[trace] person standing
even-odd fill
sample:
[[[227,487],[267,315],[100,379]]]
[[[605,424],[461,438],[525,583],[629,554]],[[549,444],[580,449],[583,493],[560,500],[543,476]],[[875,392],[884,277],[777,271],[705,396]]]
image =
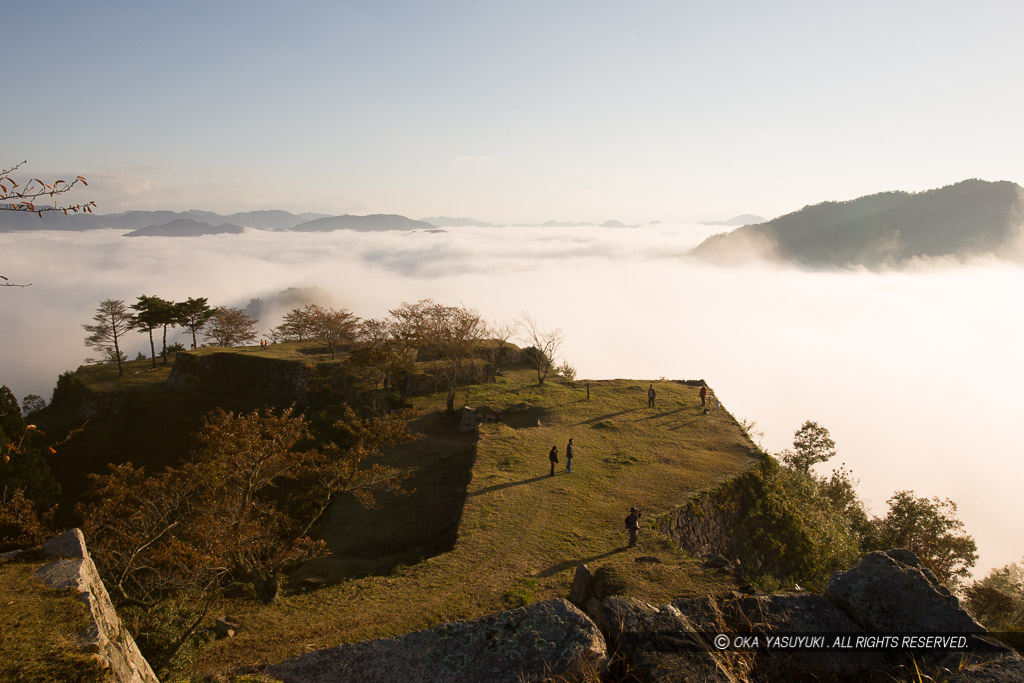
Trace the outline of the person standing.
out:
[[[629,534],[629,538],[628,547],[632,548],[637,546],[639,527],[639,520],[642,514],[641,510],[631,506],[630,513],[625,519],[625,525]]]
[[[555,476],[555,466],[558,462],[558,453],[557,446],[553,445],[549,453],[550,469],[550,476]]]
[[[656,390],[653,387],[653,383],[651,383],[648,392],[648,407],[652,409],[655,405]]]
[[[574,455],[574,445],[573,440],[571,437],[568,442],[565,450],[566,462],[566,469],[567,473],[572,473],[572,463]]]
[[[708,388],[706,384],[702,383],[699,393],[700,398],[702,407],[706,407],[706,401],[708,393]]]

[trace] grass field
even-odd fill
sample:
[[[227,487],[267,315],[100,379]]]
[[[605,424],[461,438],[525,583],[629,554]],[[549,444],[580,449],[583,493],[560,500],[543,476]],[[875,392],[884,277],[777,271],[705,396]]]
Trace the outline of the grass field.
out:
[[[103,662],[88,653],[79,651],[78,635],[90,625],[89,611],[73,589],[53,590],[32,574],[51,559],[32,559],[29,552],[22,557],[11,562],[0,562],[0,681],[106,681],[107,677]]]
[[[733,418],[722,409],[703,415],[695,386],[657,381],[658,406],[647,409],[647,381],[623,380],[591,382],[588,401],[584,382],[573,387],[551,378],[540,388],[530,370],[509,371],[495,384],[459,388],[458,403],[503,412],[502,423],[483,425],[478,435],[458,433],[458,419],[443,415],[444,395],[414,398],[417,417],[411,427],[427,437],[384,454],[383,461],[412,469],[412,495],[383,499],[380,511],[365,511],[345,500],[330,511],[319,530],[335,555],[307,566],[293,577],[320,576],[330,585],[309,593],[289,591],[270,607],[243,598],[230,601],[224,614],[242,626],[235,638],[217,642],[200,654],[199,673],[214,675],[274,662],[297,653],[363,639],[396,635],[454,619],[473,618],[529,601],[567,596],[575,567],[582,561],[615,577],[619,592],[659,603],[678,596],[716,594],[735,588],[730,576],[715,570],[705,570],[650,528],[642,528],[638,549],[627,549],[623,520],[632,504],[643,508],[645,521],[677,507],[692,494],[742,473],[755,462],[755,450]],[[556,444],[561,455],[570,436],[578,446],[572,475],[565,473],[562,455],[557,476],[549,476],[548,450]],[[636,564],[638,555],[657,555],[662,564]]]

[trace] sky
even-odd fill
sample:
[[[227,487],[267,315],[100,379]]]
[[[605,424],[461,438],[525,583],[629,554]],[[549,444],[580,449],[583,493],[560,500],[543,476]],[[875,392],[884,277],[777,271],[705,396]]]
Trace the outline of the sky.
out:
[[[468,216],[501,224],[555,220],[696,222],[752,213],[771,218],[814,203],[897,189],[918,192],[970,178],[1024,182],[1024,131],[1018,121],[1024,98],[1018,29],[1024,22],[1024,5],[1013,2],[719,2],[566,0],[548,1],[325,2],[199,1],[71,3],[62,0],[45,5],[13,3],[3,9],[4,103],[0,117],[0,167],[27,160],[26,173],[48,179],[84,174],[91,184],[70,199],[97,201],[99,214],[138,209],[237,211],[278,208],[295,212]]]

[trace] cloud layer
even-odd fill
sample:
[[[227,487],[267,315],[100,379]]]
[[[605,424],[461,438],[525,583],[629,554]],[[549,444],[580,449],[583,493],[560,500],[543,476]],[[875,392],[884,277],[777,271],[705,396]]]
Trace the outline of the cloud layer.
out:
[[[979,570],[1021,559],[1024,533],[1015,522],[1015,485],[1022,472],[1016,430],[1019,385],[1024,378],[1024,363],[1016,346],[1024,331],[1022,315],[1000,303],[1024,286],[1024,270],[994,261],[955,266],[920,263],[909,273],[806,272],[759,263],[740,268],[717,267],[677,257],[717,228],[661,224],[634,228],[448,228],[445,232],[284,234],[258,231],[193,238],[120,238],[120,231],[0,234],[3,274],[32,287],[0,290],[5,330],[0,377],[19,397],[31,392],[48,396],[57,374],[89,357],[81,328],[102,298],[133,299],[143,292],[177,300],[206,295],[213,304],[245,305],[254,296],[267,299],[289,287],[321,287],[333,301],[363,317],[379,317],[400,302],[424,298],[476,307],[490,319],[509,319],[529,310],[544,327],[561,327],[566,334],[564,357],[578,367],[580,377],[705,378],[735,416],[756,421],[764,430],[766,448],[784,449],[803,420],[814,419],[830,428],[840,457],[862,481],[861,490],[878,513],[893,490],[952,497],[983,552]],[[140,334],[129,354],[145,346]]]

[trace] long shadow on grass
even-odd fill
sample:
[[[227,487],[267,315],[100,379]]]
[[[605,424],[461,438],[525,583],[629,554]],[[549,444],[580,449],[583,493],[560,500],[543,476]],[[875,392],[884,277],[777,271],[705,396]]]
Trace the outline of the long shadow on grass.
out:
[[[552,566],[536,575],[540,577],[548,577],[579,565],[598,560],[626,551],[627,547],[623,546],[592,557],[575,559],[565,561]]]
[[[593,424],[625,414],[639,410],[639,408],[633,408],[620,411],[614,413],[610,413],[576,423],[572,426],[577,426],[585,424]]]
[[[657,414],[651,415],[645,417],[639,418],[635,421],[646,420],[651,420],[670,416],[682,412],[685,408],[676,408],[678,409],[662,412]]]
[[[685,421],[668,428],[671,431],[676,431],[682,429],[692,428],[698,421],[708,416],[702,415],[702,409],[698,408],[698,412],[692,413],[689,416]]]
[[[547,474],[528,479],[498,484],[467,494],[467,497],[473,497],[498,490],[504,489],[536,482],[551,478],[551,475]],[[555,476],[565,473],[562,472],[556,472]]]

